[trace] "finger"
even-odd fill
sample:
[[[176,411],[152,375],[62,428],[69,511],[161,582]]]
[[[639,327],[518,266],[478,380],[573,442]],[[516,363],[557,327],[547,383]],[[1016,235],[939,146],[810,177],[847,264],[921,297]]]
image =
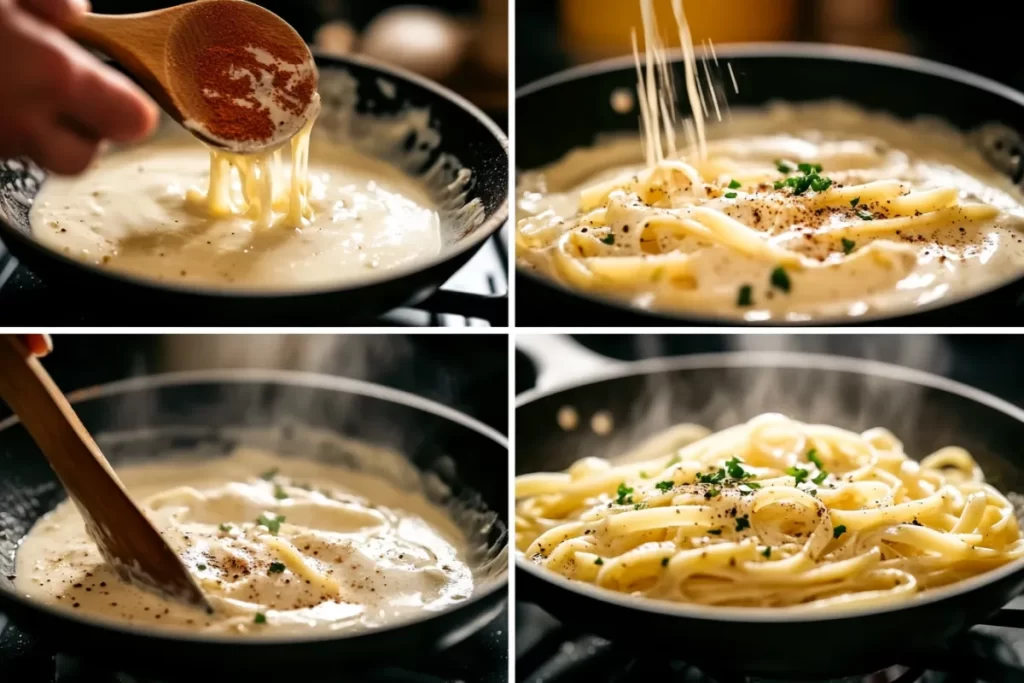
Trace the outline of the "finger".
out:
[[[25,344],[31,354],[38,357],[42,357],[47,355],[53,350],[52,340],[48,334],[27,334],[25,335],[17,335],[21,341]]]
[[[67,23],[84,13],[90,11],[90,4],[88,0],[19,0],[19,5],[28,11],[52,23],[60,25]]]
[[[159,117],[159,112],[154,102],[136,85],[125,76],[101,63],[82,50],[80,54],[75,54],[72,64],[73,72],[67,93],[61,105],[61,112],[72,117],[101,137],[120,142],[132,142],[148,136],[155,130]]]
[[[99,140],[84,135],[72,125],[67,125],[59,120],[55,120],[38,128],[33,135],[30,156],[43,168],[60,175],[75,175],[85,170],[96,156],[99,148]]]

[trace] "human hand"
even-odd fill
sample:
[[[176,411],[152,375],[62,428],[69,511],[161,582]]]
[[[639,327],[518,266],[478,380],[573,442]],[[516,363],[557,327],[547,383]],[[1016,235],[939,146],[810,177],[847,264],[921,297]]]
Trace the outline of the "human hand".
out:
[[[96,154],[103,139],[129,143],[153,132],[159,117],[154,103],[127,77],[105,65],[58,29],[88,9],[88,0],[0,0],[0,84],[0,158],[26,155],[46,169],[59,174],[75,174],[85,170]]]

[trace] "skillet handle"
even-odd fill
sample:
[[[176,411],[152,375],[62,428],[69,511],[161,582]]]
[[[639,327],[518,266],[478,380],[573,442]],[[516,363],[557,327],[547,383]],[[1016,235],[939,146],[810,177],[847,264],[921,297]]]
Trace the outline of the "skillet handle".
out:
[[[536,365],[536,377],[535,388],[542,389],[563,386],[607,372],[623,364],[592,352],[566,335],[551,335],[524,333],[520,331],[516,336],[516,346]]]

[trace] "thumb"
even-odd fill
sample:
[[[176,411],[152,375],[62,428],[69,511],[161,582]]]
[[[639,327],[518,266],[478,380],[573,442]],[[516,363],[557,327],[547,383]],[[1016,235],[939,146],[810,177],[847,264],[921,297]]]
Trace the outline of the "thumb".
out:
[[[67,23],[84,13],[89,11],[91,7],[89,0],[18,0],[18,4],[27,11],[53,24],[60,25]]]

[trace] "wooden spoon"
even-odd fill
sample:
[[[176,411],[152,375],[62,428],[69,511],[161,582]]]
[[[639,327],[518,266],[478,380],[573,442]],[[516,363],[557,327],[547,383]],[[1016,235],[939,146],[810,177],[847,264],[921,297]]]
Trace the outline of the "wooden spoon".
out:
[[[172,117],[209,145],[246,153],[273,148],[292,138],[319,110],[316,66],[308,47],[296,31],[274,13],[244,0],[200,0],[160,10],[128,15],[86,14],[63,29],[73,38],[107,54],[128,70]],[[260,111],[268,102],[272,103],[261,126],[250,120],[254,111]],[[265,79],[262,94],[252,89],[253,81],[238,69],[246,69],[255,78]],[[231,102],[238,98],[250,100],[247,109]],[[254,50],[267,61],[256,61]],[[262,136],[267,130],[273,130],[268,139]],[[266,63],[273,57],[279,58],[272,64]]]
[[[0,397],[12,408],[45,456],[82,514],[88,531],[108,563],[115,568],[123,580],[208,611],[212,611],[201,590],[177,555],[129,497],[113,470],[59,389],[41,364],[20,340],[11,335],[0,335]]]

